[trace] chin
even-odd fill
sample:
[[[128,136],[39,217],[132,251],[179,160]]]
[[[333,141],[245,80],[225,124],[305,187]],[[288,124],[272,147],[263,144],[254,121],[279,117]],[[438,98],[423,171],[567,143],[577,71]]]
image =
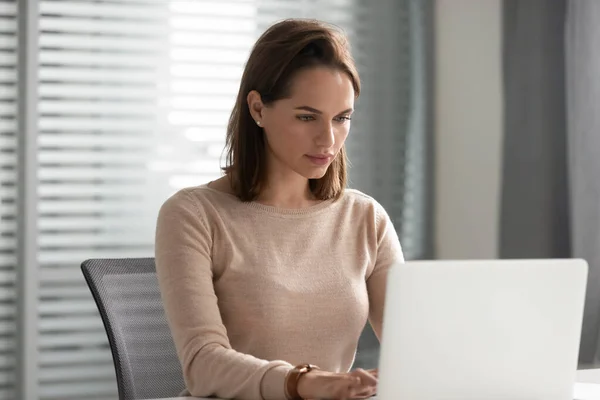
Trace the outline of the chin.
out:
[[[321,166],[316,166],[312,165],[308,167],[305,165],[299,165],[293,169],[297,174],[307,179],[320,179],[324,177],[332,163],[329,164]]]
[[[301,176],[307,179],[318,179],[322,178],[326,174],[328,167],[329,166],[320,168],[317,169],[313,168],[309,169],[305,168],[296,168],[292,170],[295,172],[300,176]]]
[[[303,175],[305,178],[310,179],[320,179],[324,177],[327,171],[327,168],[323,168],[322,170],[316,171],[310,171],[306,173],[300,174]]]

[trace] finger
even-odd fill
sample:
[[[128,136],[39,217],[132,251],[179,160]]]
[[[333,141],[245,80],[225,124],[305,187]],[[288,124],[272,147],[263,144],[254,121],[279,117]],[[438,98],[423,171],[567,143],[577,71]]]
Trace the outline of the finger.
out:
[[[375,388],[367,388],[369,389],[357,390],[353,391],[350,395],[352,399],[363,399],[371,397],[377,393],[375,392],[377,392]]]
[[[370,387],[355,388],[352,394],[352,398],[368,398],[374,396],[377,392],[377,387],[372,386]]]
[[[377,392],[377,386],[372,386],[364,387],[364,386],[361,388],[355,388],[356,393],[360,394],[361,395],[365,395],[365,396],[370,394],[373,393],[373,394]]]
[[[367,386],[372,386],[376,385],[378,381],[377,377],[373,375],[367,371],[362,369],[358,369],[354,371],[353,370],[352,375],[357,376],[359,377],[362,385]]]
[[[366,388],[362,382],[361,376],[352,375],[348,375],[348,384],[345,388],[344,398],[348,399],[352,399],[357,398],[357,394],[365,390]]]
[[[377,377],[378,375],[378,368],[373,368],[375,369],[367,369],[366,371],[372,375]]]
[[[360,368],[355,369],[357,370],[351,371],[354,372],[362,374],[367,374],[377,378],[378,376],[378,369],[369,369],[365,370]]]
[[[377,385],[366,385],[362,383],[360,385],[356,385],[351,388],[351,392],[349,395],[350,398],[355,399],[360,399],[370,397],[374,395],[377,391]]]
[[[340,380],[336,382],[334,390],[329,392],[332,398],[341,400],[360,399],[369,397],[376,392],[376,378],[375,378],[364,370],[357,370],[349,374],[345,374]]]
[[[339,376],[338,380],[332,383],[329,391],[333,398],[340,399],[348,399],[351,393],[355,387],[360,387],[360,378],[356,376],[347,375]]]

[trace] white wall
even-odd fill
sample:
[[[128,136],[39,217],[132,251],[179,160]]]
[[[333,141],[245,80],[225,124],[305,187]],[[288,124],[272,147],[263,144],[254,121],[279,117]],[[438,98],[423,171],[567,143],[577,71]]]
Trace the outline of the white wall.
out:
[[[501,60],[501,0],[437,0],[435,13],[436,28],[436,65],[435,69],[436,89],[436,195],[436,255],[442,259],[497,258],[498,253],[498,224],[500,185],[500,165],[502,129]]]

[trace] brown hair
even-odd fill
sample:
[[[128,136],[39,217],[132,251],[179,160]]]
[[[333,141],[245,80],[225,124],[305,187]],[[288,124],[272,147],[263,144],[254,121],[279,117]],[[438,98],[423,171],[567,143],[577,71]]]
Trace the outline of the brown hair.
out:
[[[236,102],[229,120],[226,139],[227,161],[224,170],[230,177],[233,191],[243,201],[255,200],[266,181],[266,149],[263,129],[256,124],[250,113],[247,103],[247,94],[254,89],[261,95],[262,102],[267,105],[289,96],[292,79],[300,70],[312,67],[323,66],[334,68],[346,73],[351,78],[356,98],[360,92],[360,80],[345,35],[335,27],[316,20],[298,19],[288,19],[277,23],[264,32],[254,46],[244,70]],[[317,199],[326,200],[340,197],[346,185],[347,176],[346,165],[346,152],[344,146],[321,179],[309,179],[310,189]]]

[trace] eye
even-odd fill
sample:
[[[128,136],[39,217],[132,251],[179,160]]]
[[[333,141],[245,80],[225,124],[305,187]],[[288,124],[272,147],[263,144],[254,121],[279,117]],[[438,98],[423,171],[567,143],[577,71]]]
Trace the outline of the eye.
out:
[[[301,121],[302,121],[306,122],[315,120],[315,117],[311,115],[298,115],[297,118],[298,119]]]
[[[351,121],[351,117],[347,115],[345,116],[339,116],[333,119],[336,121],[342,123],[347,121]]]

